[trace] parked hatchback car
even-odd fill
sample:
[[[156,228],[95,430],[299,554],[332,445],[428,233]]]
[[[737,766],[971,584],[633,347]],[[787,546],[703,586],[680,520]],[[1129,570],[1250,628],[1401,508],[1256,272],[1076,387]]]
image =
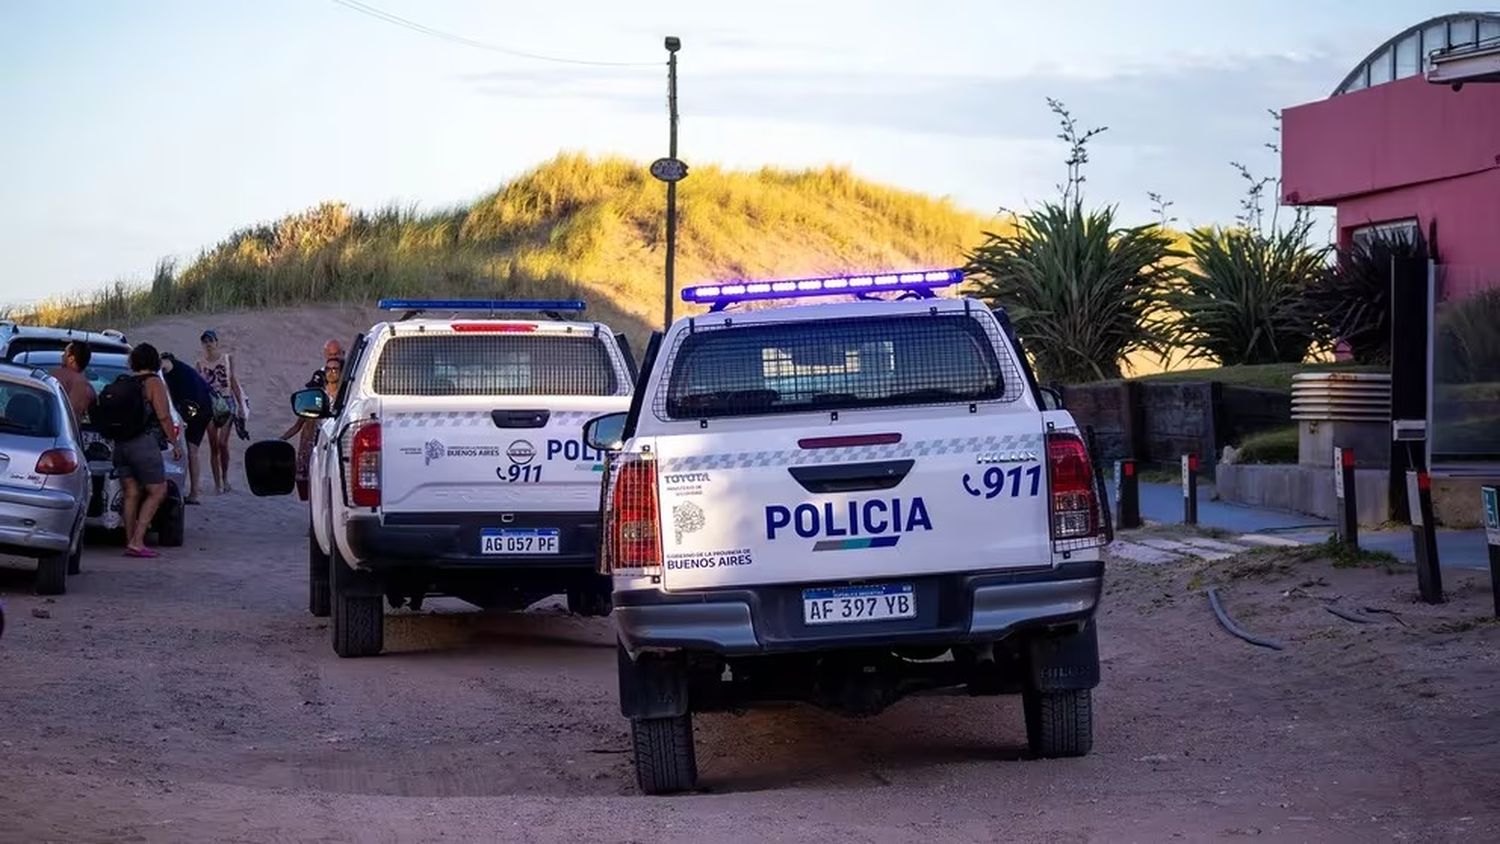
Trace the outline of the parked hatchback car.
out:
[[[60,594],[66,591],[66,577],[70,570],[76,571],[81,554],[84,520],[91,494],[88,468],[82,456],[81,434],[58,382],[40,369],[0,363],[0,552],[38,559],[36,590],[39,594]]]
[[[93,499],[88,510],[86,524],[87,528],[112,531],[123,529],[122,485],[114,475],[111,443],[101,435],[93,423],[85,417],[81,427],[82,450],[91,474]],[[157,544],[169,547],[181,546],[185,535],[185,491],[187,487],[187,471],[185,459],[174,459],[170,447],[162,450],[169,493],[157,513],[152,528],[157,534]],[[84,373],[97,393],[118,377],[131,371],[126,354],[94,352]],[[16,362],[49,371],[61,365],[62,351],[27,351],[17,356]],[[185,422],[174,405],[171,411],[174,422],[181,428]]]

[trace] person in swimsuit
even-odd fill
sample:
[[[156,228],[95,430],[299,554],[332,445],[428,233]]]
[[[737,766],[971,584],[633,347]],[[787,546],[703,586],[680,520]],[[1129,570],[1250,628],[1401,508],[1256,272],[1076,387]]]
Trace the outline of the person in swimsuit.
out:
[[[296,465],[296,483],[299,495],[302,500],[307,500],[309,477],[309,459],[319,428],[319,420],[298,418],[296,422],[281,435],[280,439],[289,440],[292,436],[300,434]],[[327,360],[323,369],[324,379],[323,388],[331,400],[337,396],[344,360],[338,357],[334,357]]]
[[[126,535],[125,556],[150,558],[160,555],[145,545],[145,536],[168,491],[162,450],[170,443],[174,460],[181,460],[182,454],[178,440],[180,433],[171,415],[168,390],[158,374],[161,363],[158,351],[150,343],[140,343],[132,349],[128,358],[132,376],[140,380],[147,412],[146,429],[130,439],[116,442],[112,456],[114,469],[123,486],[122,510]]]
[[[210,463],[214,479],[216,494],[232,491],[229,476],[230,455],[229,450],[230,437],[239,404],[244,398],[231,355],[220,350],[217,332],[211,329],[203,332],[200,338],[205,356],[196,362],[196,368],[214,392],[208,435],[210,448]]]

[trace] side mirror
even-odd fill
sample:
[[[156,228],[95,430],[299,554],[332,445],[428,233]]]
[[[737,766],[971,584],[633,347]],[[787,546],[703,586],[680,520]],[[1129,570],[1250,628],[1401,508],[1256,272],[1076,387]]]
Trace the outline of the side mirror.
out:
[[[331,414],[331,404],[327,393],[321,389],[304,389],[292,394],[291,401],[293,413],[298,417],[310,419],[328,418]]]
[[[1042,398],[1042,410],[1060,410],[1064,408],[1064,404],[1062,396],[1059,390],[1049,387],[1041,387],[1040,391]]]
[[[611,452],[620,450],[623,446],[623,433],[628,414],[621,412],[593,418],[586,423],[583,429],[583,438],[590,447],[601,452]]]

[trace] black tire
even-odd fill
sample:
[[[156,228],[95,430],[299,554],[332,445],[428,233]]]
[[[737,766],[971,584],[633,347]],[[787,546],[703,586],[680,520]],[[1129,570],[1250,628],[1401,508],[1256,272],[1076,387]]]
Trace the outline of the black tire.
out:
[[[336,550],[329,556],[331,628],[333,648],[338,657],[349,658],[378,655],[383,649],[384,601],[373,576],[352,570]]]
[[[604,617],[610,615],[612,608],[612,594],[608,585],[587,584],[571,586],[566,591],[567,604],[570,612],[577,615],[588,617]]]
[[[179,501],[174,504],[170,503],[167,510],[159,514],[155,521],[155,526],[158,544],[163,547],[179,547],[184,544],[185,532],[185,506]]]
[[[74,546],[72,552],[68,555],[67,570],[67,575],[78,575],[81,571],[81,561],[84,543],[84,528],[80,525],[76,533]]]
[[[330,561],[328,556],[322,552],[309,525],[308,546],[309,610],[313,617],[325,618],[331,615]]]
[[[1023,691],[1023,705],[1029,749],[1033,756],[1040,758],[1060,758],[1084,756],[1091,751],[1093,720],[1090,689],[1046,692],[1029,690]]]
[[[67,550],[39,558],[35,586],[35,592],[39,595],[58,595],[65,594],[69,555]]]
[[[639,787],[643,793],[650,795],[669,794],[692,790],[698,781],[691,713],[676,717],[632,719],[631,723],[634,761]]]

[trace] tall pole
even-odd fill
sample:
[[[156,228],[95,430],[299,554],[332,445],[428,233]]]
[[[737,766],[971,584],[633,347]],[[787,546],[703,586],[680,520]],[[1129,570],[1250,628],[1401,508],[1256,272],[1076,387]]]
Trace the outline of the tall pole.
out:
[[[667,182],[665,285],[664,294],[664,331],[672,325],[675,291],[675,247],[677,220],[676,207],[676,179]],[[676,80],[677,52],[680,48],[680,40],[670,36],[665,39],[665,46],[669,53],[668,70],[669,144],[669,159],[677,160],[677,133],[678,117]]]

